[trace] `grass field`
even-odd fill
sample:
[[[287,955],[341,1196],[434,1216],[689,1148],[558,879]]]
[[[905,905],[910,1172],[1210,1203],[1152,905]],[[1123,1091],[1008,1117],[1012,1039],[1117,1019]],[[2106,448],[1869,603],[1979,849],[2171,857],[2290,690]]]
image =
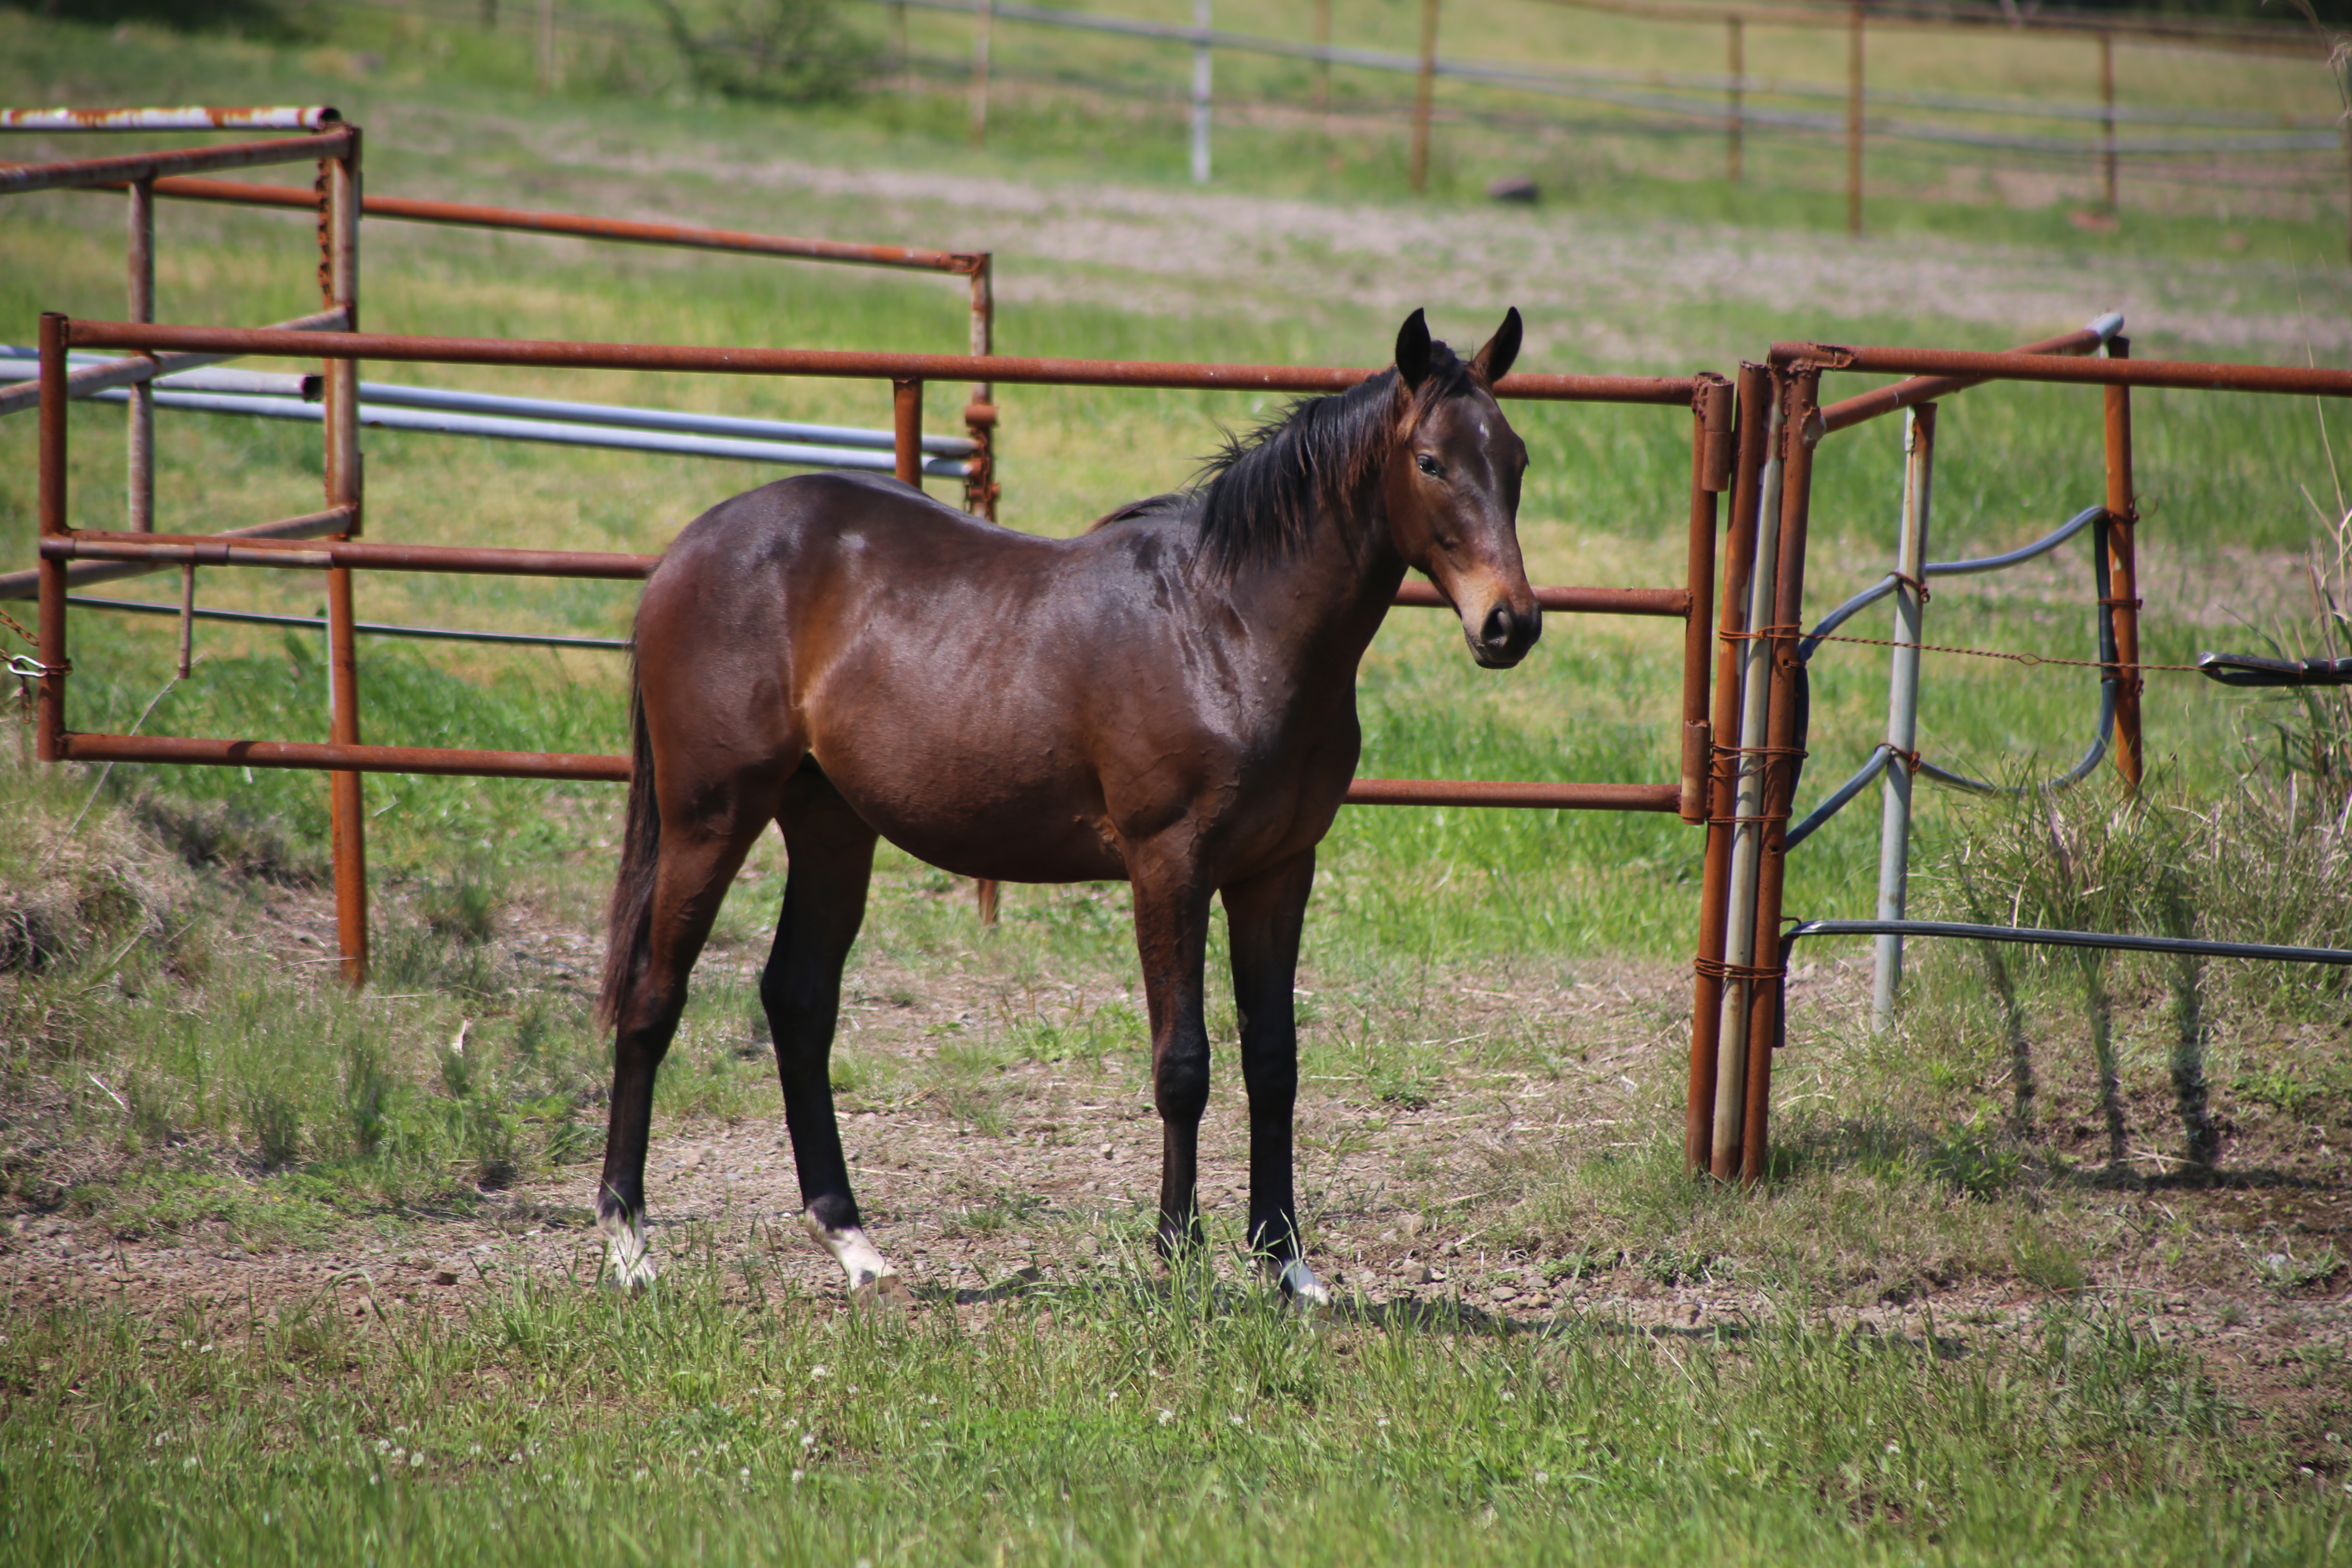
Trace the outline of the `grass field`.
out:
[[[601,1293],[587,1215],[607,1048],[585,1018],[619,801],[607,788],[396,777],[368,781],[377,969],[362,996],[333,984],[320,780],[235,769],[48,771],[0,761],[0,1541],[9,1561],[1420,1561],[1644,1552],[1693,1560],[2337,1562],[2348,1553],[2352,1083],[2344,988],[2300,972],[2017,963],[1920,952],[1898,1033],[1866,1031],[1866,958],[1806,952],[1776,1083],[1777,1178],[1755,1195],[1693,1186],[1678,1169],[1696,839],[1671,820],[1351,809],[1327,843],[1302,975],[1302,1199],[1344,1306],[1315,1323],[1279,1311],[1236,1255],[1240,1102],[1222,1000],[1204,1196],[1213,1247],[1172,1277],[1147,1255],[1157,1142],[1124,893],[1018,887],[984,933],[963,885],[885,848],[834,1072],[863,1203],[919,1306],[878,1321],[843,1310],[835,1271],[801,1237],[754,978],[782,889],[782,847],[762,847],[730,900],[658,1092],[652,1203],[668,1274],[643,1298]],[[977,152],[950,98],[786,110],[709,101],[587,72],[531,100],[528,43],[355,7],[306,44],[91,32],[0,10],[0,100],[334,100],[366,129],[370,189],[994,250],[1006,353],[1372,364],[1413,304],[1461,342],[1517,302],[1530,315],[1530,369],[1727,370],[1779,337],[2000,347],[2126,308],[2137,353],[2352,363],[2352,287],[2329,216],[2128,212],[2116,234],[1931,190],[1886,196],[1887,234],[1849,246],[1828,198],[1611,166],[1533,212],[1484,206],[1469,154],[1423,204],[1275,118],[1237,130],[1229,184],[1202,196],[1133,113],[1076,90],[1011,89]],[[2151,810],[2096,785],[2021,813],[1922,791],[1916,903],[2339,944],[2352,922],[2343,722],[2150,674]],[[363,307],[373,329],[847,347],[959,347],[963,302],[952,282],[369,225]],[[2147,658],[2319,637],[2302,554],[2340,512],[2341,422],[2303,403],[2158,394],[2137,399]],[[1396,616],[1362,670],[1367,774],[1657,780],[1672,776],[1675,634],[1666,624],[1559,619],[1520,671],[1477,672],[1440,617]],[[369,433],[370,531],[379,538],[655,551],[699,509],[774,471]],[[1535,459],[1520,527],[1538,582],[1675,582],[1687,427],[1667,411],[1511,405]],[[76,727],[322,738],[325,679],[315,637],[204,625],[195,675],[173,683],[171,622],[76,612]],[[1269,412],[1242,396],[1001,388],[1006,521],[1054,533],[1186,477],[1219,430]],[[620,668],[611,656],[367,643],[368,740],[617,751]],[[2095,396],[2069,389],[1983,388],[1944,406],[1935,554],[1983,554],[2032,539],[2101,494]],[[1923,700],[1929,754],[1976,774],[2025,778],[2072,760],[2092,718],[2091,672],[1937,658]],[[174,205],[163,222],[162,317],[257,322],[311,309],[307,234],[296,219]],[[164,526],[226,526],[312,509],[320,482],[313,431],[163,416]],[[117,200],[67,193],[0,203],[0,339],[28,342],[37,311],[120,312]],[[879,425],[887,395],[857,384],[371,367],[370,377]],[[2092,646],[2087,558],[2076,545],[2030,571],[1937,585],[1930,640],[2082,658]],[[627,587],[375,574],[361,586],[362,618],[621,636]],[[1895,505],[1897,430],[1873,425],[1822,448],[1811,600],[1818,612],[1885,570]],[[1820,656],[1806,805],[1884,729],[1878,649]],[[1876,872],[1874,795],[1813,837],[1792,862],[1791,912],[1866,914]],[[83,405],[72,420],[73,514],[92,528],[120,516],[121,414]],[[2195,1034],[2222,1142],[2218,1179],[2189,1169],[2168,1071]],[[0,565],[31,559],[32,427],[0,424]],[[207,571],[205,603],[310,615],[318,589],[297,577]],[[1990,45],[1963,65],[2011,91],[2052,87]],[[2106,1042],[2128,1144],[2111,1161],[2095,1083]],[[1514,22],[1465,6],[1462,53],[1502,51]],[[1600,57],[1642,64],[1640,37],[1585,16]],[[2260,61],[2198,90],[2287,95]],[[1930,61],[1889,46],[1887,80],[1935,87]],[[98,591],[163,601],[156,577]]]

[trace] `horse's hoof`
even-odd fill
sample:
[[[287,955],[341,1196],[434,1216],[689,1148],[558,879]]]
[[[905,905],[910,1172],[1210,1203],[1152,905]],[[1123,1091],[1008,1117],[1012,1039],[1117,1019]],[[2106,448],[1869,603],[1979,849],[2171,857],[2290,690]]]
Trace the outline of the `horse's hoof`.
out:
[[[1277,1275],[1277,1282],[1288,1301],[1303,1312],[1327,1311],[1332,1305],[1332,1298],[1328,1289],[1302,1258],[1293,1258],[1282,1263]]]
[[[914,1308],[916,1300],[898,1274],[893,1273],[868,1279],[849,1292],[853,1310],[884,1312],[901,1317]]]
[[[599,1222],[607,1240],[606,1266],[604,1278],[608,1288],[625,1293],[634,1293],[654,1284],[660,1271],[643,1232],[642,1223],[609,1217]]]

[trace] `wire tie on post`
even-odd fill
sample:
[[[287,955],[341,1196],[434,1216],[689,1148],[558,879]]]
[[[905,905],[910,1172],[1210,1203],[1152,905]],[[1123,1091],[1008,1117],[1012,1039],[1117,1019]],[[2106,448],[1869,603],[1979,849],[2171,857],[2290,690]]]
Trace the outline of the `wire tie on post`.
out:
[[[1901,585],[1909,588],[1915,595],[1917,603],[1923,605],[1928,603],[1932,596],[1929,585],[1925,578],[1906,574],[1896,571],[1891,571],[1886,574]]]

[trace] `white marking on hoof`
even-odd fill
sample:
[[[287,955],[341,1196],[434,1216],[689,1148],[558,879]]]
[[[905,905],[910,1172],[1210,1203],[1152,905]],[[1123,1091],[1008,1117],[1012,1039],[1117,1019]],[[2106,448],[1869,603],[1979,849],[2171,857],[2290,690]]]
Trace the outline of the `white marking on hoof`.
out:
[[[905,1287],[897,1284],[897,1270],[883,1258],[860,1227],[853,1226],[835,1230],[824,1226],[813,1214],[803,1213],[803,1219],[811,1235],[824,1246],[844,1269],[853,1296],[867,1286],[885,1280],[890,1281],[897,1296],[906,1296]]]
[[[641,1219],[626,1219],[614,1214],[600,1217],[599,1227],[607,1243],[605,1283],[614,1289],[629,1292],[651,1285],[657,1277],[658,1268],[646,1239]]]
[[[1331,1302],[1330,1293],[1302,1258],[1294,1258],[1283,1263],[1276,1280],[1287,1297],[1302,1308],[1328,1308]]]

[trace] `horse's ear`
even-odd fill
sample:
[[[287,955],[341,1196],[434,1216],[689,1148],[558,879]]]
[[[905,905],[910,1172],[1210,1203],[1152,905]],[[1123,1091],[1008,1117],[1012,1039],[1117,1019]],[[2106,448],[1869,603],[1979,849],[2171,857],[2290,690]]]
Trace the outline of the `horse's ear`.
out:
[[[1401,380],[1408,389],[1416,388],[1428,374],[1433,341],[1422,309],[1416,309],[1402,323],[1395,344],[1395,363]]]
[[[1506,317],[1495,334],[1474,356],[1470,368],[1479,380],[1490,386],[1508,373],[1520,350],[1523,333],[1522,321],[1517,310],[1507,308]]]

